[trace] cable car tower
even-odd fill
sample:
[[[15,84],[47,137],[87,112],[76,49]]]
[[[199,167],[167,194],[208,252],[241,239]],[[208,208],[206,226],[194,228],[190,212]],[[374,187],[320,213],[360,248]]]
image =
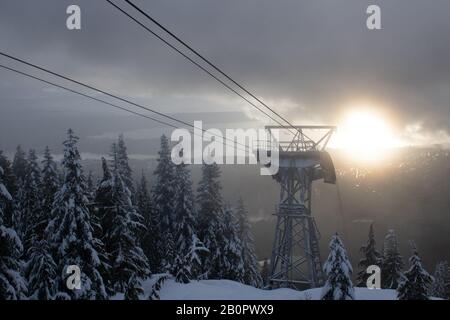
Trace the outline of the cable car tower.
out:
[[[323,179],[325,183],[336,184],[336,175],[333,163],[329,153],[324,150],[336,128],[335,126],[296,126],[292,127],[274,126],[265,126],[269,134],[274,137],[274,130],[277,130],[279,155],[279,171],[272,176],[280,185],[280,197],[275,215],[277,219],[270,268],[269,280],[271,288],[286,287],[295,289],[314,288],[323,284],[322,267],[318,241],[320,236],[313,216],[311,207],[312,185],[313,181]],[[259,148],[258,152],[267,152],[264,148]],[[315,139],[309,137],[310,131],[314,135]]]

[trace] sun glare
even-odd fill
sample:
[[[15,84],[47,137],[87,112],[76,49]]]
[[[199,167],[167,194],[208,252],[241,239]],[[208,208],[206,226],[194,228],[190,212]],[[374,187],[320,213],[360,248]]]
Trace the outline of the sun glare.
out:
[[[329,145],[331,147],[345,150],[350,157],[356,161],[373,162],[378,162],[384,159],[392,149],[401,145],[399,140],[396,139],[388,122],[380,115],[372,111],[360,110],[355,110],[348,113],[342,122],[338,125],[338,129],[334,141]]]

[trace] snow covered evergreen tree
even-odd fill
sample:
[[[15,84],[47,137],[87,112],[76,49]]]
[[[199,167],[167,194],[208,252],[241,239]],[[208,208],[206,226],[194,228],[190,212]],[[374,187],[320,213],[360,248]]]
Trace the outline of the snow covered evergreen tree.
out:
[[[355,295],[353,285],[351,279],[351,275],[353,271],[352,267],[348,259],[346,251],[342,242],[336,233],[332,238],[329,245],[330,251],[329,255],[324,265],[323,269],[326,276],[326,282],[322,290],[322,300],[355,300]]]
[[[3,222],[4,210],[7,204],[7,203],[12,201],[12,197],[9,192],[3,181],[4,171],[2,167],[0,167],[0,218],[3,225]]]
[[[53,218],[46,229],[49,240],[57,261],[57,290],[72,299],[106,299],[107,295],[103,279],[99,271],[101,264],[97,248],[102,243],[93,236],[93,228],[91,224],[91,216],[88,208],[87,189],[77,145],[78,138],[70,128],[67,134],[67,139],[64,143],[64,156],[62,164],[64,171],[64,183],[55,196],[52,214]],[[66,269],[70,265],[77,265],[81,271],[81,290],[69,290],[66,285],[67,276]]]
[[[394,230],[389,230],[385,238],[383,249],[383,258],[382,262],[381,273],[382,287],[386,289],[395,289],[397,288],[402,275],[403,264],[403,260],[398,248],[397,237]]]
[[[270,272],[269,267],[269,259],[264,259],[263,266],[262,264],[261,271],[261,275],[262,283],[263,287],[266,287],[269,283]]]
[[[27,260],[25,264],[24,273],[28,283],[28,294],[31,299],[48,300],[53,299],[56,292],[56,265],[50,251],[50,247],[46,238],[45,230],[51,220],[51,212],[53,205],[54,197],[58,189],[58,180],[56,168],[56,163],[54,162],[48,147],[45,148],[42,173],[42,180],[38,187],[38,199],[39,206],[33,215],[29,217],[29,222],[26,234],[26,254]],[[28,163],[31,168],[36,167],[36,159],[29,159]],[[32,173],[38,169],[32,169],[28,179],[37,173]],[[29,189],[28,185],[25,189]]]
[[[93,176],[92,171],[89,171],[86,182],[88,193],[88,199],[90,202],[94,201],[95,197],[95,189],[94,180]]]
[[[54,160],[50,150],[47,145],[44,152],[44,158],[42,162],[42,174],[41,172],[42,179],[41,188],[42,206],[42,210],[47,217],[50,218],[54,200],[55,195],[59,188],[59,183],[57,166]]]
[[[399,300],[429,300],[429,294],[428,294],[430,287],[433,282],[433,278],[429,274],[423,267],[416,247],[414,243],[411,244],[413,253],[409,260],[410,268],[405,272],[403,277],[397,289],[397,295]]]
[[[141,283],[138,279],[136,275],[133,275],[129,280],[126,290],[124,294],[124,299],[127,300],[140,300],[139,296],[145,293],[141,285]]]
[[[0,167],[3,168],[3,181],[4,185],[11,195],[15,195],[17,190],[16,178],[13,172],[11,163],[0,149]],[[3,220],[4,226],[9,227],[13,227],[14,205],[14,201],[8,201],[2,205],[4,205],[3,212]]]
[[[17,233],[20,238],[23,239],[26,226],[25,227],[25,222],[26,218],[25,213],[26,209],[25,205],[26,199],[25,190],[25,180],[27,175],[28,165],[26,155],[22,149],[20,144],[16,149],[13,161],[12,166],[13,173],[16,178],[16,191],[13,198],[14,199],[13,208],[13,217],[12,215],[13,228]]]
[[[126,292],[132,289],[138,289],[135,283],[138,279],[143,279],[147,277],[150,272],[147,259],[141,248],[138,236],[144,227],[142,223],[142,218],[133,206],[131,199],[131,194],[122,177],[121,169],[119,171],[119,160],[117,152],[114,156],[114,168],[112,174],[112,192],[111,197],[112,203],[111,218],[111,224],[103,230],[104,234],[103,240],[105,244],[106,251],[110,259],[111,271],[110,269],[111,277],[115,290],[119,292]],[[133,285],[133,288],[128,288],[129,283]],[[137,278],[132,281],[133,277]],[[130,296],[132,291],[129,291]]]
[[[114,212],[115,208],[113,200],[113,182],[112,175],[109,169],[106,159],[101,157],[103,174],[102,178],[98,183],[94,195],[94,204],[91,211],[91,217],[94,237],[101,240],[103,245],[97,248],[99,252],[99,257],[101,262],[101,267],[99,270],[101,274],[108,294],[111,295],[115,292],[111,273],[110,258],[106,248],[105,230],[111,230],[113,227]]]
[[[222,222],[221,257],[220,262],[221,274],[221,278],[240,282],[244,282],[244,266],[242,256],[242,245],[238,235],[238,228],[233,209],[227,205],[222,212]]]
[[[113,185],[112,176],[107,163],[106,159],[102,157],[102,173],[103,171],[102,179],[98,183],[96,189],[94,198],[95,208],[94,212],[92,213],[92,217],[95,236],[103,240],[104,233],[103,230],[105,229],[109,229],[112,227],[113,207],[113,201],[112,197],[113,189]]]
[[[367,268],[372,265],[376,265],[381,268],[382,257],[378,250],[376,249],[376,245],[373,226],[371,223],[369,233],[368,240],[367,244],[360,249],[361,253],[363,254],[363,258],[359,261],[358,266],[360,270],[357,277],[358,287],[365,287],[367,286],[366,282],[370,274],[367,273]]]
[[[209,250],[209,254],[205,257],[202,266],[202,272],[204,277],[212,279],[220,278],[222,273],[222,269],[220,264],[223,246],[221,241],[222,233],[222,202],[220,178],[221,173],[217,164],[210,164],[212,165],[203,164],[202,169],[202,177],[198,185],[197,198],[197,203],[199,207],[198,224],[198,234],[205,247]]]
[[[143,224],[145,228],[143,230],[140,234],[140,240],[142,249],[148,260],[150,269],[152,272],[159,269],[161,262],[161,256],[157,249],[157,245],[160,239],[159,237],[158,222],[154,210],[150,192],[149,192],[147,180],[143,172],[142,172],[139,184],[137,185],[136,202],[138,209],[143,218]]]
[[[21,145],[17,146],[15,154],[13,160],[12,169],[15,176],[18,181],[24,181],[27,173],[27,166],[26,153],[22,150]]]
[[[28,295],[30,299],[45,300],[51,300],[55,298],[57,287],[57,272],[56,274],[57,267],[51,254],[50,247],[46,239],[41,239],[40,241],[34,242],[29,250],[29,259],[25,265],[25,269],[24,273],[28,283]]]
[[[23,248],[20,239],[14,230],[5,226],[3,223],[3,218],[4,210],[8,203],[12,201],[12,197],[3,182],[3,178],[4,172],[2,167],[0,167],[0,300],[15,300],[25,298],[27,288],[26,287],[26,283],[20,273],[21,269],[20,257],[21,257]]]
[[[194,203],[194,197],[192,189],[192,183],[190,174],[185,164],[176,165],[175,174],[175,185],[176,187],[174,209],[175,217],[175,223],[174,228],[176,237],[175,242],[175,253],[174,264],[171,271],[176,278],[176,282],[187,283],[192,279],[198,279],[201,273],[201,256],[205,254],[207,250],[203,245],[199,239],[196,232],[196,221],[197,215]]]
[[[431,289],[431,295],[434,297],[438,297],[444,299],[449,299],[450,273],[449,267],[447,261],[441,261],[436,264],[434,275],[434,280]]]
[[[257,259],[255,252],[254,242],[248,217],[248,213],[245,207],[243,199],[239,198],[238,202],[236,215],[238,220],[238,232],[239,238],[241,242],[242,247],[242,251],[241,255],[243,260],[244,268],[244,274],[243,283],[259,288],[262,286],[262,281]]]
[[[130,192],[132,196],[132,200],[134,204],[134,198],[135,192],[132,174],[132,170],[129,165],[129,160],[127,150],[125,143],[123,134],[120,134],[118,138],[117,147],[117,160],[118,164],[117,165],[123,180],[126,186]]]
[[[43,237],[43,233],[48,223],[48,219],[42,210],[41,172],[37,161],[37,157],[35,152],[32,148],[29,152],[27,162],[27,173],[25,178],[23,187],[24,195],[22,206],[21,225],[22,229],[20,230],[23,235],[24,256],[28,256],[28,252],[32,244],[38,241]]]
[[[164,134],[161,138],[161,145],[159,153],[158,164],[154,174],[156,180],[152,191],[154,211],[158,222],[157,231],[159,233],[157,247],[158,252],[162,254],[160,268],[154,272],[170,272],[173,264],[174,252],[174,232],[173,228],[174,224],[174,202],[175,196],[174,173],[174,165],[171,160],[171,154],[169,142],[166,136]],[[164,239],[162,239],[162,235],[164,235]]]

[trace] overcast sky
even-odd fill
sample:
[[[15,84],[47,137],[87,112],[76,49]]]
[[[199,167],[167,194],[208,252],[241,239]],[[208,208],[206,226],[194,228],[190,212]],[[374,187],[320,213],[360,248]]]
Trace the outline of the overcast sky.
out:
[[[410,135],[411,140],[433,143],[445,140],[450,129],[450,0],[414,0],[351,0],[225,0],[135,0],[145,10],[292,121],[298,123],[335,123],[348,107],[358,103],[369,102],[386,114],[399,135]],[[3,51],[118,94],[189,121],[202,119],[211,127],[262,126],[268,123],[242,101],[179,56],[103,0],[1,0],[0,5],[0,46]],[[113,110],[106,106],[13,74],[0,69],[0,149],[12,150],[16,144],[42,149],[47,143],[55,149],[60,145],[67,127],[73,127],[81,138],[86,152],[107,152],[110,138],[122,131],[132,141],[131,153],[145,153],[145,142],[169,131],[147,120]],[[82,30],[70,31],[65,27],[66,9],[69,4],[78,4],[81,8]],[[365,25],[368,4],[378,4],[381,8],[382,30],[368,31]],[[0,58],[0,64],[19,66],[4,58]],[[122,0],[116,0],[118,4],[127,7]]]

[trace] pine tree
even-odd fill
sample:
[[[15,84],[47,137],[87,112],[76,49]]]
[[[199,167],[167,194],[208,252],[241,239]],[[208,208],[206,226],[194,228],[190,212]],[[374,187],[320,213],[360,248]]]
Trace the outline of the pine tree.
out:
[[[50,218],[54,200],[55,195],[59,188],[58,170],[55,161],[54,161],[49,148],[46,146],[44,153],[44,158],[42,162],[42,174],[41,172],[42,180],[41,186],[42,206],[42,210],[47,217]]]
[[[104,282],[108,295],[111,295],[115,293],[113,281],[111,273],[110,257],[107,251],[106,247],[105,230],[111,230],[113,227],[114,210],[113,193],[113,179],[106,160],[104,157],[101,158],[103,174],[102,178],[98,183],[94,193],[94,201],[91,212],[91,217],[94,237],[101,240],[102,246],[98,246],[97,249],[99,253],[99,258],[101,262],[101,266],[99,270]]]
[[[104,235],[103,229],[111,229],[112,225],[113,209],[113,201],[112,197],[113,191],[113,183],[112,176],[109,169],[106,159],[103,157],[101,158],[103,174],[102,179],[98,183],[95,192],[94,201],[95,205],[95,209],[92,215],[93,225],[94,229],[94,233],[96,237],[101,239],[104,241],[103,237]]]
[[[152,191],[153,197],[154,212],[158,223],[157,227],[159,235],[164,235],[164,241],[160,236],[158,240],[157,249],[162,254],[160,268],[155,272],[169,272],[173,265],[174,249],[174,238],[173,229],[174,213],[173,202],[175,196],[174,173],[174,165],[171,160],[171,155],[169,143],[167,138],[164,134],[161,138],[161,148],[159,152],[158,164],[154,174],[156,180]]]
[[[145,293],[144,292],[144,291],[139,280],[137,279],[136,275],[132,275],[128,282],[124,297],[125,300],[139,300],[139,296]]]
[[[4,183],[3,176],[4,178],[4,171],[2,167],[0,167],[0,217],[2,225],[3,223],[4,210],[7,204],[7,203],[12,201],[12,197]]]
[[[353,271],[352,267],[348,259],[346,251],[342,242],[336,233],[332,238],[329,245],[330,251],[329,255],[324,265],[323,269],[326,276],[327,277],[326,282],[322,290],[322,300],[355,300],[355,295],[353,285],[351,279],[351,275]]]
[[[411,244],[413,253],[409,260],[410,268],[405,272],[403,277],[397,289],[397,295],[399,300],[428,300],[429,298],[428,292],[431,284],[433,283],[433,279],[423,267],[416,247],[414,243]]]
[[[3,181],[4,185],[11,195],[15,195],[17,191],[17,183],[16,178],[12,170],[12,166],[10,162],[0,149],[0,167],[3,168]],[[3,219],[5,227],[13,227],[14,205],[14,201],[8,201],[4,203],[3,214]]]
[[[127,150],[125,143],[123,134],[120,134],[118,138],[117,149],[117,153],[118,169],[121,175],[126,186],[129,190],[132,196],[132,200],[134,204],[133,199],[135,192],[132,175],[132,170],[129,165],[129,160]]]
[[[89,171],[86,182],[88,193],[88,199],[90,202],[94,201],[95,197],[95,191],[94,180],[93,176],[92,171]]]
[[[114,162],[114,169],[112,173],[112,197],[111,226],[103,230],[105,246],[107,252],[110,258],[111,270],[111,278],[114,284],[114,288],[119,292],[126,292],[129,290],[128,286],[130,283],[137,289],[135,284],[136,280],[131,281],[133,277],[140,278],[146,278],[150,272],[147,259],[140,246],[138,235],[143,230],[142,218],[134,207],[131,201],[131,194],[122,177],[122,173],[119,169],[119,158],[115,153]]]
[[[220,278],[222,271],[220,267],[220,261],[223,247],[221,242],[222,222],[222,206],[221,185],[219,180],[220,176],[220,170],[217,164],[206,165],[205,163],[202,167],[202,177],[199,183],[197,195],[197,202],[199,207],[198,222],[198,234],[200,239],[209,251],[202,264],[202,272],[204,277],[213,279]]]
[[[389,230],[385,238],[383,252],[383,258],[382,262],[381,273],[382,287],[388,289],[395,289],[397,288],[402,275],[403,263],[402,257],[399,252],[398,248],[397,237],[394,230]]]
[[[242,251],[241,255],[243,260],[244,268],[244,283],[255,287],[260,288],[262,285],[261,272],[260,274],[257,258],[255,252],[254,242],[248,217],[248,213],[241,197],[238,201],[237,209],[238,227],[238,234],[241,241],[242,247]]]
[[[54,162],[48,147],[45,147],[42,174],[42,180],[39,186],[40,206],[34,215],[30,217],[30,222],[27,229],[27,261],[25,265],[24,272],[26,278],[28,282],[29,296],[32,299],[47,300],[53,299],[56,293],[56,264],[51,254],[50,247],[46,238],[45,230],[51,220],[51,212],[53,205],[54,197],[58,189],[58,180],[56,167],[56,163]],[[29,164],[35,166],[35,160],[29,160]]]
[[[27,288],[24,280],[20,273],[21,269],[20,257],[21,257],[23,248],[20,239],[14,230],[5,226],[3,223],[3,218],[4,210],[8,203],[13,201],[12,197],[3,182],[3,178],[4,172],[2,167],[0,167],[0,300],[15,300],[25,298]]]
[[[15,176],[18,181],[24,181],[27,174],[27,167],[28,167],[26,158],[26,154],[22,149],[20,145],[16,147],[16,152],[13,159],[12,169]]]
[[[161,262],[160,252],[158,252],[157,247],[160,238],[159,237],[158,222],[154,212],[153,205],[146,178],[143,171],[141,177],[139,184],[137,186],[136,201],[138,209],[143,218],[143,224],[145,228],[140,234],[140,240],[142,248],[149,262],[150,271],[159,270]]]
[[[363,258],[359,261],[358,266],[360,270],[357,277],[358,287],[365,287],[367,286],[366,282],[370,274],[367,273],[367,268],[372,265],[376,265],[381,267],[382,257],[376,248],[376,245],[374,233],[373,225],[371,223],[369,233],[368,240],[367,244],[360,249],[361,253],[363,254]]]
[[[174,264],[171,271],[176,278],[176,282],[187,283],[192,279],[198,279],[201,273],[201,261],[200,256],[207,252],[197,235],[196,230],[196,219],[197,215],[194,203],[194,197],[192,189],[192,183],[190,174],[185,164],[176,165],[175,183],[176,187],[174,208],[175,218],[175,224],[174,228],[176,237],[175,242],[175,253]]]
[[[237,224],[233,209],[227,205],[222,212],[222,238],[220,266],[221,270],[221,278],[227,279],[239,282],[244,282],[244,266],[242,256],[242,245],[238,235]]]
[[[29,251],[33,243],[42,240],[44,230],[49,222],[42,209],[41,175],[41,170],[38,165],[37,158],[35,151],[31,149],[29,152],[27,162],[27,175],[26,175],[23,188],[24,192],[21,220],[21,224],[22,229],[20,230],[23,235],[24,254],[28,257]]]
[[[269,260],[267,259],[265,259],[262,266],[261,271],[261,275],[262,283],[263,287],[265,287],[269,285],[269,279],[270,275],[269,266]]]
[[[78,139],[70,128],[67,139],[64,143],[64,156],[62,164],[64,169],[64,183],[55,196],[52,214],[53,218],[46,230],[52,248],[57,259],[57,287],[59,291],[72,299],[106,299],[107,295],[104,283],[99,270],[101,263],[97,249],[101,242],[93,236],[93,230],[90,213],[88,209],[87,188],[80,161],[81,161],[77,146]],[[81,290],[69,290],[66,285],[66,268],[71,265],[77,265],[81,271]]]
[[[52,256],[48,242],[44,239],[32,244],[28,261],[25,265],[25,269],[24,273],[28,283],[28,293],[30,299],[45,300],[51,300],[55,298],[57,286],[56,280],[57,276],[56,271],[57,267]]]
[[[16,231],[18,236],[23,240],[25,229],[25,221],[26,216],[25,214],[26,208],[25,204],[26,200],[25,181],[27,176],[28,164],[25,152],[22,150],[21,145],[17,146],[12,165],[12,169],[13,173],[16,178],[16,191],[14,195],[12,223],[12,228]]]
[[[434,280],[431,289],[431,296],[438,297],[444,299],[449,299],[448,291],[450,283],[450,275],[448,263],[445,261],[441,261],[436,264],[434,275]]]

